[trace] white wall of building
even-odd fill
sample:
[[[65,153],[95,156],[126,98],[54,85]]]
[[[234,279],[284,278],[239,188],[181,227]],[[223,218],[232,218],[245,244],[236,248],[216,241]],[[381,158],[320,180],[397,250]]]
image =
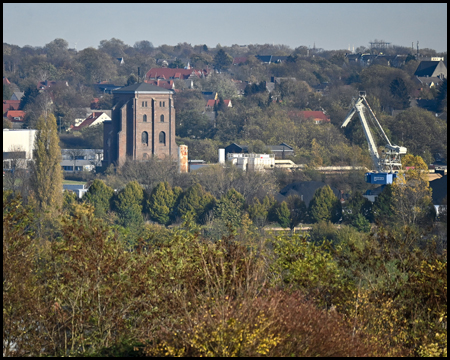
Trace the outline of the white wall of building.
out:
[[[15,130],[7,129],[3,129],[3,152],[19,151],[16,149],[21,148],[21,151],[26,151],[26,159],[33,159],[33,153],[34,147],[35,137],[37,130],[33,129],[19,129]]]

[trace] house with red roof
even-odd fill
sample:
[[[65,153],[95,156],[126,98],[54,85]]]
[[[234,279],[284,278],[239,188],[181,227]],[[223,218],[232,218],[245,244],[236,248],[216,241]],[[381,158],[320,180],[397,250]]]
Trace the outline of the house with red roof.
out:
[[[164,88],[170,90],[174,90],[175,88],[174,80],[157,79],[155,80],[144,80],[145,83],[149,83],[149,84]]]
[[[19,110],[20,100],[3,100],[3,114],[4,114],[9,110]]]
[[[240,65],[245,63],[248,59],[248,57],[235,57],[233,60],[233,65]]]
[[[6,117],[12,122],[23,122],[25,114],[26,114],[24,111],[20,110],[9,110],[3,115]]]
[[[220,100],[219,99],[215,100],[212,99],[207,101],[206,108],[207,110],[211,110],[214,109],[214,105],[218,104]],[[231,100],[228,99],[223,101],[226,106],[231,108],[232,106]]]
[[[165,80],[183,80],[192,79],[196,77],[199,78],[203,78],[208,76],[211,70],[206,69],[202,70],[190,69],[168,68],[152,68],[146,73],[145,78],[147,80],[156,80],[160,79]]]
[[[88,127],[94,126],[102,123],[105,121],[111,120],[111,119],[106,113],[102,112],[93,112],[93,113],[86,118],[86,119],[76,126],[71,125],[69,131],[80,131],[85,128]]]
[[[317,124],[330,122],[330,118],[322,111],[290,111],[289,110],[288,115],[292,120],[303,120],[312,119]]]

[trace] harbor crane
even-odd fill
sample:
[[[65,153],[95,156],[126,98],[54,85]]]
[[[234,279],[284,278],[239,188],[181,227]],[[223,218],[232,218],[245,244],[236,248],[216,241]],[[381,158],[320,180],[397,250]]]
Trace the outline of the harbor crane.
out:
[[[361,121],[366,139],[368,143],[369,152],[373,162],[374,166],[373,172],[366,173],[366,181],[373,184],[380,184],[384,185],[392,183],[398,172],[401,168],[401,155],[408,153],[405,147],[392,144],[387,136],[369,105],[366,99],[366,93],[362,90],[357,98],[353,98],[352,102],[352,106],[343,123],[340,128],[345,128],[349,123],[356,112]],[[371,130],[368,123],[368,120],[372,121],[373,125],[380,136],[385,140],[386,144],[382,153],[382,157],[378,152],[377,147]],[[365,109],[368,115],[366,118]]]

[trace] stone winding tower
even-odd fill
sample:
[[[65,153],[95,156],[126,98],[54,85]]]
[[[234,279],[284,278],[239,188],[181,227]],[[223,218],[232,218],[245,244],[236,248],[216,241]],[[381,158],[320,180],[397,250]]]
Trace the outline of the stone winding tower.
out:
[[[169,157],[178,159],[178,148],[175,141],[175,112],[173,104],[173,91],[146,83],[137,83],[113,91],[112,121],[104,121],[104,165],[107,166],[113,163],[121,167],[126,159],[145,160],[153,156],[160,158]]]

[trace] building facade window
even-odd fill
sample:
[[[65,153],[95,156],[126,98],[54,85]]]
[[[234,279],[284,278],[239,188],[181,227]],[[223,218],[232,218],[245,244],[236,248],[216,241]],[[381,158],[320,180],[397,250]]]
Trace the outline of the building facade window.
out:
[[[148,105],[147,101],[142,101],[142,107],[148,107],[148,106],[147,103]]]
[[[163,101],[163,107],[165,107],[165,101]]]
[[[148,133],[144,131],[142,134],[142,144],[146,145],[147,147],[148,145]]]
[[[164,144],[165,146],[166,142],[166,136],[165,132],[160,132],[159,137],[159,142],[160,144]]]
[[[160,121],[163,122],[164,122],[164,115],[161,115],[160,117]]]
[[[159,105],[161,108],[162,106],[162,102],[160,100]]]
[[[143,122],[147,122],[147,116],[145,113],[143,116]]]

